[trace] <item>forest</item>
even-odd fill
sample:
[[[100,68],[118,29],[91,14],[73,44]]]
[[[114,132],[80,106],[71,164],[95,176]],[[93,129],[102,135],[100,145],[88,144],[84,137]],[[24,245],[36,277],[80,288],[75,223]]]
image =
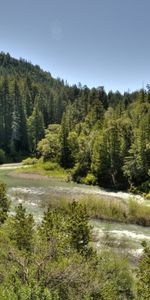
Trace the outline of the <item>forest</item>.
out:
[[[18,161],[29,156],[33,157],[42,158],[44,162],[49,161],[56,163],[66,169],[70,169],[72,179],[77,182],[89,184],[96,184],[102,187],[117,189],[129,189],[133,191],[149,192],[150,160],[150,86],[135,92],[126,92],[122,95],[119,91],[106,93],[104,87],[100,86],[96,88],[89,88],[80,84],[71,86],[66,82],[60,79],[53,79],[50,73],[42,71],[39,66],[34,66],[30,63],[22,59],[18,60],[11,57],[9,54],[1,53],[0,56],[0,163],[14,161]]]
[[[126,190],[136,193],[141,193],[150,198],[150,85],[138,91],[121,93],[112,91],[106,92],[103,86],[95,88],[89,88],[80,84],[71,86],[61,78],[54,79],[51,74],[23,59],[18,60],[1,51],[0,56],[0,164],[23,161],[27,164],[44,165],[47,171],[63,170],[68,176],[68,181],[74,181],[78,183],[97,186],[113,190]],[[7,186],[0,181],[0,299],[9,300],[111,300],[116,299],[121,300],[134,299],[139,300],[150,299],[150,277],[149,273],[150,259],[150,245],[143,241],[142,246],[143,252],[139,259],[129,259],[125,253],[115,251],[109,247],[102,247],[100,252],[94,246],[93,228],[90,224],[90,219],[105,220],[121,223],[149,226],[150,222],[149,207],[134,200],[123,202],[94,198],[90,198],[80,201],[68,201],[68,199],[54,199],[46,208],[40,222],[20,203],[12,211],[11,202],[7,194]],[[112,237],[104,236],[106,244],[111,242]]]

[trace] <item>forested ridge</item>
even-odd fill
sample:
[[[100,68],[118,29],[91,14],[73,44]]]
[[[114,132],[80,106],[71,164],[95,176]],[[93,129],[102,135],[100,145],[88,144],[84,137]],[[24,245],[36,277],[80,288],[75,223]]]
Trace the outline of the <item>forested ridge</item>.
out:
[[[120,93],[119,91],[106,93],[104,87],[90,88],[81,84],[70,86],[62,80],[52,78],[51,74],[40,69],[40,66],[34,66],[30,63],[22,59],[18,60],[13,58],[8,54],[0,53],[0,60],[0,162],[10,160],[18,161],[23,157],[34,155],[39,158],[42,157],[43,161],[51,161],[71,170],[71,175],[74,180],[81,183],[94,184],[109,188],[138,190],[149,192],[150,160],[150,86],[139,91]]]

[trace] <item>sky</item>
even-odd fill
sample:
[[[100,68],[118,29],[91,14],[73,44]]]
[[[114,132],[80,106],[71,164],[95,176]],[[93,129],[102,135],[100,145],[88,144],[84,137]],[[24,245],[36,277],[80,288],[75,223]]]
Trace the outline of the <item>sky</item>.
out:
[[[80,82],[84,85],[91,87],[104,86],[107,91],[111,90],[115,91],[118,90],[122,92],[136,90],[146,86],[150,81],[150,0],[0,0],[0,51],[9,52],[14,58],[23,58],[33,63],[38,65],[43,69],[50,72],[54,78],[58,77],[66,80],[70,84],[76,84]]]

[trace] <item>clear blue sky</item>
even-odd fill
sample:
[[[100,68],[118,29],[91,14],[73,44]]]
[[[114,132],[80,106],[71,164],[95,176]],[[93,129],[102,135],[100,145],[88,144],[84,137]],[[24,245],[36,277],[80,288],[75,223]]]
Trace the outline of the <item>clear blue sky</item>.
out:
[[[150,82],[150,0],[0,0],[0,51],[8,52],[13,56],[17,58],[21,57],[41,66],[44,69],[50,71],[53,76],[62,78],[71,84],[80,82],[90,87],[95,86],[104,85],[107,90],[117,90],[124,91],[138,89]]]

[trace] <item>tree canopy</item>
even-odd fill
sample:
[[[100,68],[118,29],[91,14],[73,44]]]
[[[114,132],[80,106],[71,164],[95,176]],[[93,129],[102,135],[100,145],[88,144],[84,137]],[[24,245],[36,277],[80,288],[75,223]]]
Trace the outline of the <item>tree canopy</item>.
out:
[[[40,69],[40,66],[34,66],[23,59],[17,60],[13,58],[8,54],[0,53],[0,163],[9,160],[19,161],[22,157],[26,157],[30,155],[42,156],[45,161],[50,160],[58,163],[64,168],[71,168],[73,180],[86,183],[98,184],[103,187],[122,189],[130,188],[148,192],[150,187],[149,179],[150,169],[150,93],[149,85],[144,89],[130,93],[126,91],[123,95],[117,91],[106,93],[103,86],[89,89],[87,86],[77,85],[70,86],[62,80],[52,78],[51,74]]]

